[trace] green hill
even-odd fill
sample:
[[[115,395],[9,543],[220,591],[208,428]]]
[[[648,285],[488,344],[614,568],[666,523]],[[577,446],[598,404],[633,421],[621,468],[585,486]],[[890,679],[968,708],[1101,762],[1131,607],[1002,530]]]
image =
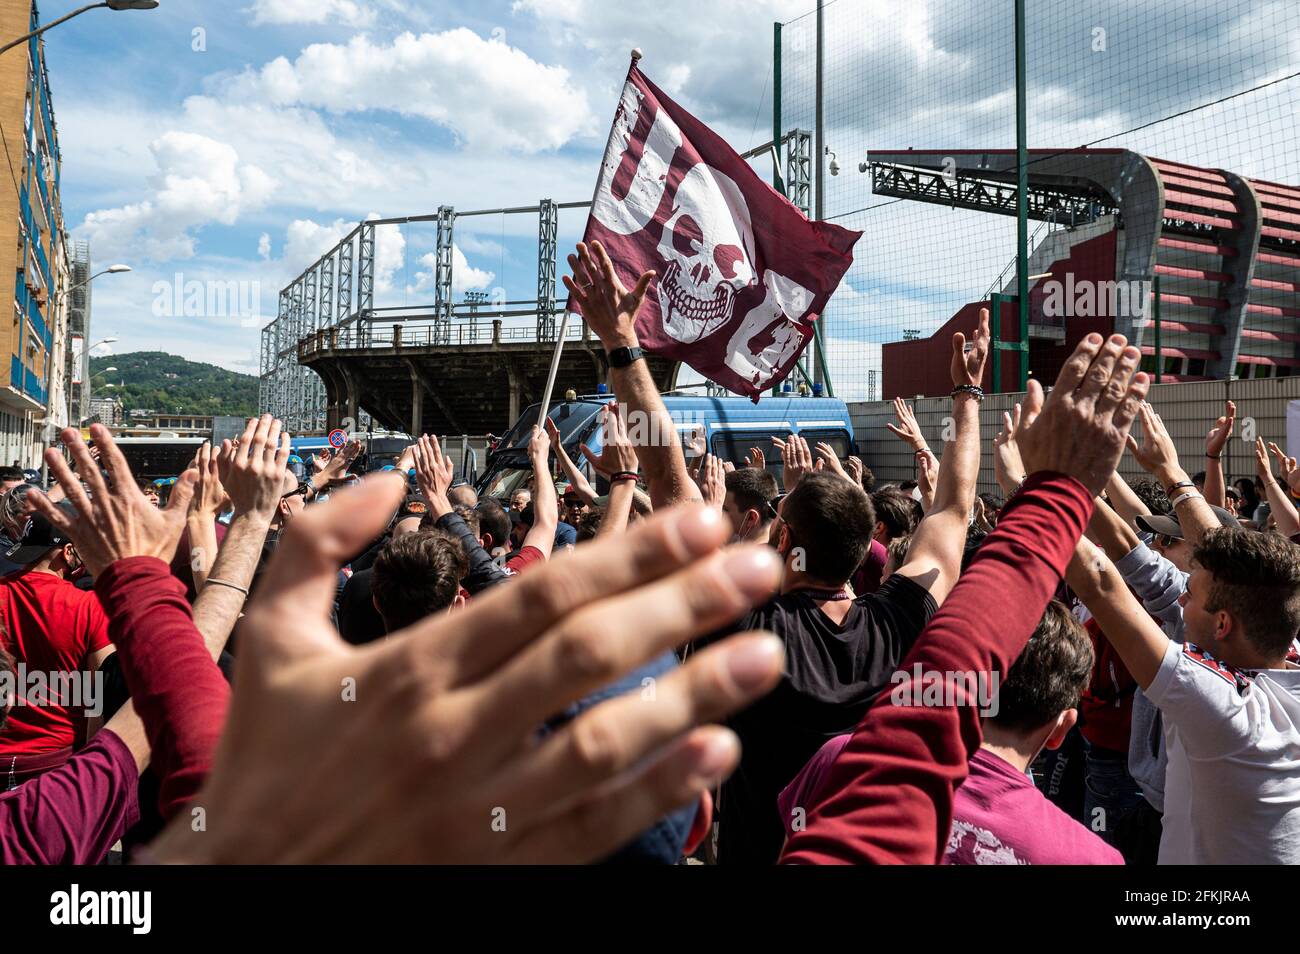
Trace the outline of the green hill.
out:
[[[117,369],[94,379],[94,393],[98,396],[116,396],[122,403],[124,411],[142,407],[160,413],[251,416],[255,413],[258,399],[258,379],[254,376],[237,373],[210,364],[194,362],[164,352],[135,352],[91,358],[91,376],[109,367]]]

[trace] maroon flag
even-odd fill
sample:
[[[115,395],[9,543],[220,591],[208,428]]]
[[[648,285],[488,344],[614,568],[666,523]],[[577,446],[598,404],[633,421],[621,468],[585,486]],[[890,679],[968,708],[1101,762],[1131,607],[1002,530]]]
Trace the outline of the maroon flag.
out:
[[[687,363],[713,381],[753,399],[786,377],[813,336],[813,325],[851,263],[851,250],[860,234],[829,223],[809,221],[794,205],[763,181],[725,141],[675,103],[646,78],[634,63],[629,71],[608,143],[584,240],[600,239],[625,284],[630,288],[642,272],[653,268],[659,277],[650,288],[637,323],[638,340],[649,351]]]

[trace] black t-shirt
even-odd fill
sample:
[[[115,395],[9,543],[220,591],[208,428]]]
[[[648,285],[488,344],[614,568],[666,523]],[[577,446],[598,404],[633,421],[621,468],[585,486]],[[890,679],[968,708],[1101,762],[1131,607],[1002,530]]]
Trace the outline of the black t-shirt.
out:
[[[384,638],[387,631],[382,618],[373,605],[372,588],[373,569],[368,568],[354,572],[344,587],[339,598],[338,615],[338,627],[343,640],[353,645],[361,645]]]
[[[720,798],[718,859],[721,864],[775,864],[786,834],[777,805],[777,796],[828,739],[855,729],[873,700],[890,685],[890,678],[938,607],[927,590],[909,578],[893,574],[876,592],[857,597],[841,625],[834,624],[805,592],[793,590],[752,611],[725,633],[762,629],[775,633],[785,643],[786,673],[772,692],[728,721],[743,743],[741,763],[734,774],[723,784]]]

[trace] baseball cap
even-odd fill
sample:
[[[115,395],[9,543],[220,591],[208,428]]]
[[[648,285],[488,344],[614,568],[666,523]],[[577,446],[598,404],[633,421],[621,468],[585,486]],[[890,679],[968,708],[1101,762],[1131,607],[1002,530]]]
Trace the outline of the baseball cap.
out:
[[[61,547],[71,540],[62,534],[40,513],[33,513],[29,519],[24,533],[21,539],[7,550],[5,554],[6,558],[19,565],[26,565],[42,558],[52,550]],[[77,511],[67,500],[58,502],[56,506],[70,517],[75,517]]]
[[[1183,540],[1184,536],[1176,515],[1160,515],[1146,514],[1135,517],[1138,527],[1147,532]],[[1240,528],[1240,524],[1236,517],[1224,509],[1214,505],[1210,505],[1221,527],[1234,528]]]

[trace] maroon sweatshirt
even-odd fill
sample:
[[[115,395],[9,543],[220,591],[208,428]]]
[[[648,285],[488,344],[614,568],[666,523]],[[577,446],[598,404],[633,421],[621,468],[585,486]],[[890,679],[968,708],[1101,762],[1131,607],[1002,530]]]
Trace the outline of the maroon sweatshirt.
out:
[[[144,724],[151,749],[151,764],[160,779],[159,811],[168,820],[193,797],[207,776],[229,705],[230,689],[194,624],[184,585],[171,574],[169,566],[156,558],[138,557],[113,562],[95,581],[95,588],[109,617],[109,635],[121,655],[122,671],[135,709]]]
[[[202,642],[184,598],[184,587],[159,559],[139,557],[115,562],[95,582],[109,620],[109,633],[120,655],[121,667],[152,748],[152,763],[161,780],[160,809],[168,819],[194,795],[206,776],[228,706],[229,687]],[[124,741],[106,728],[61,767],[0,795],[0,864],[96,864],[138,817],[136,763]]]
[[[854,863],[938,864],[942,861],[952,817],[955,790],[967,776],[969,760],[982,743],[980,706],[975,703],[947,707],[895,705],[892,692],[883,692],[869,710],[829,772],[803,829],[788,840],[781,862],[809,864]],[[1040,472],[1028,478],[1003,511],[995,531],[981,544],[965,573],[898,668],[909,674],[917,664],[923,672],[995,672],[1004,677],[1036,628],[1061,579],[1093,510],[1092,496],[1075,478]]]

